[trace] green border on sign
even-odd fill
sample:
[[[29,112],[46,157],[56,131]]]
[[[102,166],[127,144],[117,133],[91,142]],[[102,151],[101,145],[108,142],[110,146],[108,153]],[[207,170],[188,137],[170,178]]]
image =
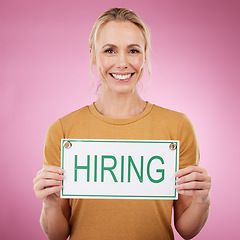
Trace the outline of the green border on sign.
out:
[[[61,151],[62,155],[61,162],[61,166],[64,170],[64,143],[68,141],[73,142],[105,142],[124,143],[175,143],[177,147],[176,148],[175,168],[175,172],[177,172],[178,168],[178,163],[177,161],[178,157],[179,145],[179,141],[177,140],[162,140],[164,141],[158,140],[154,141],[150,140],[149,141],[145,140],[93,140],[75,139],[61,139]],[[116,198],[151,198],[168,199],[172,199],[176,198],[177,194],[176,188],[173,196],[146,196],[118,195],[82,195],[68,194],[64,194],[62,188],[61,193],[63,197],[79,197],[77,198],[86,197],[91,197]],[[65,180],[62,180],[62,186],[64,181]],[[176,181],[175,183],[176,186]],[[176,176],[175,179],[176,180]]]

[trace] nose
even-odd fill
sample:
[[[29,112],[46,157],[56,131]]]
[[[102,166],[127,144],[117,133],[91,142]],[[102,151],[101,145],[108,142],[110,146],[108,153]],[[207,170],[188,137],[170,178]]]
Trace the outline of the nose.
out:
[[[128,60],[126,54],[127,53],[121,52],[119,52],[117,60],[117,67],[120,69],[124,69],[128,68],[128,63],[129,65]]]

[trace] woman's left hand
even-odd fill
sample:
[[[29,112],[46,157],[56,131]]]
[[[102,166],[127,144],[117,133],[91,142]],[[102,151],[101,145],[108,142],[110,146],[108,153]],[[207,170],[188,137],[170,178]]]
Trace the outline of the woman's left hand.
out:
[[[189,166],[176,172],[174,176],[178,178],[176,181],[176,189],[178,193],[184,195],[193,196],[196,201],[200,203],[205,203],[206,201],[210,201],[211,178],[208,173],[205,169],[197,166]]]

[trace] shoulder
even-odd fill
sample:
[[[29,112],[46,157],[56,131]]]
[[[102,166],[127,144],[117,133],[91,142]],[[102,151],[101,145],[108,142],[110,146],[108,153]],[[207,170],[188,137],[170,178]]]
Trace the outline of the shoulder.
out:
[[[89,106],[87,106],[89,105],[85,106],[79,109],[68,114],[64,116],[59,119],[61,123],[62,122],[64,123],[66,122],[73,121],[80,118],[87,116],[89,113]]]
[[[154,104],[153,103],[152,114],[153,119],[155,119],[160,123],[166,125],[170,127],[172,126],[176,127],[180,125],[182,121],[184,121],[189,118],[183,113],[158,106]]]
[[[184,115],[185,114],[172,110],[153,104],[153,108],[152,110],[153,114],[156,114],[166,118],[173,119],[181,119]]]
[[[180,141],[180,166],[179,164],[180,169],[190,165],[198,165],[199,159],[199,151],[196,134],[192,123],[186,114],[164,108],[154,105],[153,110],[154,114],[156,114],[162,126],[162,131],[168,128],[168,132],[172,138]]]
[[[53,122],[49,127],[47,132],[50,133],[57,133],[63,135],[64,135],[65,129],[70,127],[74,125],[74,124],[78,124],[82,121],[86,121],[86,118],[88,118],[89,112],[89,106],[87,105],[62,117]]]
[[[151,121],[155,122],[157,124],[156,125],[160,126],[162,130],[166,129],[171,133],[171,137],[173,135],[178,138],[180,138],[183,136],[194,133],[194,129],[192,124],[187,115],[183,113],[158,106],[154,104],[153,105],[151,113]]]

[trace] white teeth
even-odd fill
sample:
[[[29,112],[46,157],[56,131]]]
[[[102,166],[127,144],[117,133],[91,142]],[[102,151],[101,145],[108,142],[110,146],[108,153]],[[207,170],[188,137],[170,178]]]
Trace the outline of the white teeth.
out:
[[[125,80],[131,77],[131,74],[124,75],[112,74],[112,76],[116,79],[121,80]]]

